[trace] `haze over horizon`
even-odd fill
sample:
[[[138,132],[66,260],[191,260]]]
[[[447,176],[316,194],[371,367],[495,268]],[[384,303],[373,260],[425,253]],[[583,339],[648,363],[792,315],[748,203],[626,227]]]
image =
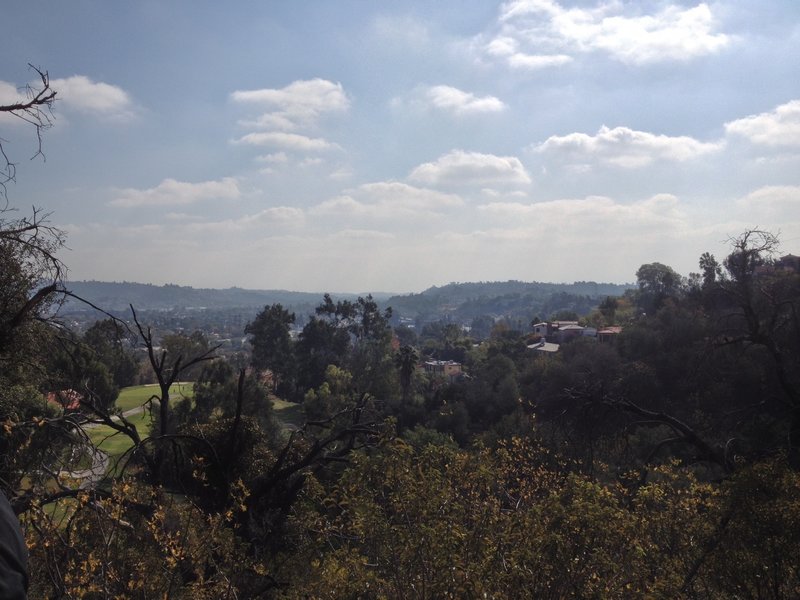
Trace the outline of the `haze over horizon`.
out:
[[[784,253],[800,254],[800,4],[793,0],[711,2],[534,0],[377,4],[353,1],[280,3],[145,2],[126,4],[90,0],[51,4],[36,0],[7,8],[0,75],[0,103],[10,103],[34,76],[27,63],[47,70],[58,93],[54,127],[44,134],[45,160],[27,160],[36,150],[35,136],[24,122],[0,116],[0,136],[17,169],[17,182],[7,190],[13,207],[41,206],[68,235],[64,259],[71,280],[129,281],[211,288],[413,292],[454,281],[631,282],[639,265],[658,260],[687,275],[705,250],[724,257],[728,238],[754,226],[780,233]]]

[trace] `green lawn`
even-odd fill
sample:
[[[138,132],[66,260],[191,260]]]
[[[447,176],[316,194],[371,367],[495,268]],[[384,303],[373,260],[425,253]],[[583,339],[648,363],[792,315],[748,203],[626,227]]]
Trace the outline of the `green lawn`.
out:
[[[132,442],[129,437],[117,432],[107,425],[99,425],[86,430],[93,444],[111,457],[112,468],[118,458],[131,448]],[[123,412],[143,406],[158,389],[157,385],[143,385],[124,388],[120,393],[115,405]],[[305,418],[300,404],[285,401],[271,396],[276,417],[287,427],[299,427],[304,424]],[[149,411],[143,410],[126,418],[136,426],[141,438],[147,437],[152,422]],[[192,397],[192,383],[180,383],[172,386],[171,390],[171,397],[174,402],[183,397]]]
[[[88,428],[87,432],[93,444],[111,457],[112,466],[118,457],[124,454],[132,445],[131,439],[125,435],[117,432],[109,426],[102,425]],[[120,393],[115,405],[123,412],[143,406],[159,389],[157,385],[142,385],[123,388]],[[149,411],[145,410],[127,417],[129,421],[135,425],[141,438],[148,437],[152,420]],[[170,389],[172,401],[178,401],[182,396],[191,397],[193,383],[176,383]]]
[[[276,418],[285,425],[300,427],[305,423],[305,417],[303,413],[301,404],[284,401],[274,396],[269,396],[273,403],[273,407]]]
[[[112,461],[117,457],[121,456],[125,452],[133,445],[131,439],[127,436],[118,432],[106,425],[99,425],[99,426],[88,428],[87,432],[93,444],[111,457]],[[151,418],[148,410],[128,417],[126,418],[135,425],[141,438],[148,437],[151,423]]]
[[[116,405],[122,412],[141,406],[152,396],[160,391],[157,385],[151,385],[145,385],[128,387],[121,390],[116,402]],[[174,400],[179,400],[181,396],[191,397],[193,384],[191,383],[176,383],[170,389],[171,398]]]

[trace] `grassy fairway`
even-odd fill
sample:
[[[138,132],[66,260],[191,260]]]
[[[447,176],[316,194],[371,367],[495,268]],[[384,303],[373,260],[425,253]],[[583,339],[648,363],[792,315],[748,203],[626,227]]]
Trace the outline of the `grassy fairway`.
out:
[[[125,435],[119,433],[107,425],[100,425],[87,430],[89,437],[94,445],[111,457],[112,461],[125,452],[133,445],[131,439]],[[144,438],[148,436],[151,423],[151,419],[149,411],[145,411],[126,417],[130,422],[135,425],[140,436]]]
[[[132,447],[132,441],[126,436],[105,425],[99,425],[86,429],[93,444],[108,455],[111,459],[112,469],[117,459]],[[115,406],[124,412],[142,407],[159,388],[154,385],[143,385],[124,388],[120,393]],[[305,421],[301,405],[281,400],[274,396],[271,396],[276,417],[284,426],[291,429],[301,426]],[[149,410],[140,410],[126,418],[136,426],[140,436],[144,438],[148,436],[152,421]],[[172,386],[170,392],[173,401],[192,396],[192,383],[180,383]]]
[[[86,429],[93,444],[108,455],[114,464],[116,458],[125,453],[132,445],[132,441],[126,436],[117,432],[107,425],[100,425]],[[122,389],[115,405],[123,412],[142,407],[152,396],[158,392],[158,386],[154,385],[131,386]],[[148,437],[152,420],[149,411],[143,410],[126,418],[136,426],[141,438]],[[177,383],[170,388],[172,401],[178,400],[184,397],[191,397],[193,383]]]
[[[273,404],[273,409],[276,417],[283,425],[292,428],[301,427],[305,422],[305,418],[302,409],[302,405],[298,403],[288,402],[271,395],[270,398]]]
[[[116,402],[116,406],[124,412],[131,409],[141,406],[152,396],[158,393],[159,389],[157,385],[153,384],[151,385],[145,385],[128,387],[122,389]],[[191,397],[193,383],[176,383],[170,389],[171,398],[178,401],[182,396]]]

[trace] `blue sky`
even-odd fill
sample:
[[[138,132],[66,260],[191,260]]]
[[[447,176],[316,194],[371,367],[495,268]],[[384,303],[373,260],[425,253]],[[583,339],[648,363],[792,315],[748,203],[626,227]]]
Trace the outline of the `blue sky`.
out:
[[[43,139],[46,159],[26,160],[36,151],[33,133],[11,119],[0,120],[0,136],[17,167],[17,183],[7,190],[13,207],[42,206],[69,236],[63,257],[73,279],[123,280],[214,287],[280,288],[307,291],[415,291],[454,280],[632,281],[640,264],[659,260],[688,275],[704,250],[724,256],[727,239],[754,225],[781,233],[784,251],[800,254],[800,5],[795,0],[729,1],[720,3],[544,0],[408,2],[336,1],[280,2],[86,1],[56,3],[31,1],[7,8],[0,46],[0,103],[14,100],[17,88],[34,79],[27,62],[48,70],[58,94],[54,124]]]

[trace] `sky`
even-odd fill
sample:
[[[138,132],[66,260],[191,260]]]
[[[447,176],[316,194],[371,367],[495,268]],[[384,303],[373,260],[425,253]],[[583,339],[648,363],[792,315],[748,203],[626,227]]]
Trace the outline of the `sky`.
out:
[[[783,252],[800,254],[800,4],[797,0],[657,1],[456,0],[391,2],[370,0],[243,1],[238,2],[82,0],[55,3],[32,0],[5,8],[0,48],[0,104],[12,102],[35,76],[28,63],[47,71],[57,92],[53,127],[44,133],[44,156],[32,159],[37,143],[33,129],[7,115],[0,120],[2,146],[17,164],[17,181],[8,188],[9,203],[24,213],[40,206],[68,236],[62,254],[70,279],[325,292],[414,292],[455,281],[633,282],[639,265],[658,261],[688,276],[705,250],[724,258],[731,238],[754,226],[780,234]]]

